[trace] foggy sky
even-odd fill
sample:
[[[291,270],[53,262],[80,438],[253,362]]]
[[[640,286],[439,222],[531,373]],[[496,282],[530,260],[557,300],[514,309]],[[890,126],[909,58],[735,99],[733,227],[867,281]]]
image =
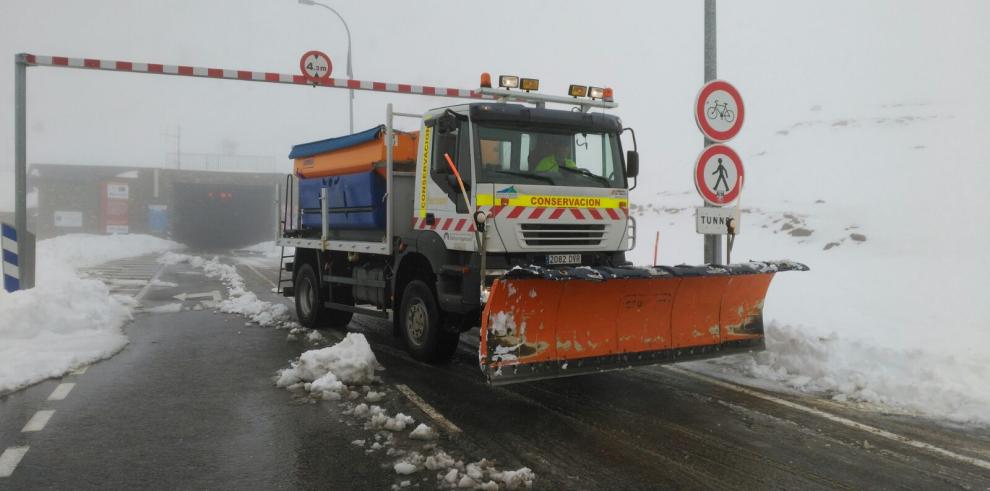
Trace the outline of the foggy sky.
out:
[[[690,189],[689,168],[702,143],[690,106],[703,80],[703,2],[594,2],[582,1],[504,2],[424,1],[354,2],[326,0],[348,20],[352,32],[355,79],[476,88],[480,72],[540,77],[542,92],[563,94],[569,83],[613,86],[624,123],[637,129],[644,179],[661,182],[677,180]],[[949,102],[985,104],[990,98],[980,92],[990,85],[990,3],[979,1],[839,1],[817,2],[722,0],[719,4],[719,76],[739,86],[748,106],[747,123],[738,139],[743,150],[812,105],[855,107],[907,102]],[[29,163],[69,163],[161,165],[176,143],[168,134],[181,125],[183,152],[219,153],[234,144],[238,153],[276,157],[288,171],[287,153],[292,144],[344,134],[347,128],[346,90],[45,68],[30,68],[28,87]],[[214,0],[136,1],[4,0],[0,5],[0,115],[0,193],[13,193],[13,55],[19,52],[296,73],[300,54],[313,48],[325,51],[334,59],[334,76],[344,77],[346,40],[342,26],[330,12],[287,0]],[[385,103],[394,102],[398,111],[415,112],[456,100],[357,92],[355,130],[383,123]]]

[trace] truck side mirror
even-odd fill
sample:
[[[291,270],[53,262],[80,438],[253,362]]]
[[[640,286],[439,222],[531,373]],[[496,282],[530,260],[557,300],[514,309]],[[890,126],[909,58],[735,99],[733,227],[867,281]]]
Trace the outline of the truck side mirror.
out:
[[[438,134],[444,134],[452,132],[458,129],[459,125],[457,117],[448,111],[448,112],[438,118],[436,125]]]
[[[630,178],[634,178],[638,176],[639,170],[639,165],[638,152],[634,150],[628,150],[626,158],[626,175]]]

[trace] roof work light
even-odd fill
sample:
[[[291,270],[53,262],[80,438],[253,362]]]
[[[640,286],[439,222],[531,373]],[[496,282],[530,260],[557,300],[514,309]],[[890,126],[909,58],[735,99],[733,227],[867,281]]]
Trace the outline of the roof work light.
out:
[[[539,89],[539,79],[523,78],[520,81],[520,88],[528,92],[531,91],[535,91]]]
[[[587,87],[582,85],[578,85],[570,84],[568,91],[568,95],[575,98],[580,97],[585,97],[587,94]]]
[[[519,76],[500,75],[499,78],[499,87],[508,89],[515,88],[519,87]]]
[[[602,99],[604,96],[604,88],[598,87],[589,87],[588,93],[588,97],[592,99]]]

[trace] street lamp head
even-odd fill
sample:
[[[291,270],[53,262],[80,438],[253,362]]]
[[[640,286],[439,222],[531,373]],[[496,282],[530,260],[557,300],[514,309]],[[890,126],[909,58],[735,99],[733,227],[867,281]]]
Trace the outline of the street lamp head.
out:
[[[304,5],[315,5],[315,4],[314,0],[298,0],[298,3]]]

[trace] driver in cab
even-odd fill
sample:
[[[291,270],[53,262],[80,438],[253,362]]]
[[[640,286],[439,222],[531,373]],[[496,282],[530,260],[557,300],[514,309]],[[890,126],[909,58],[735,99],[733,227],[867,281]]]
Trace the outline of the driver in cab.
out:
[[[569,136],[543,135],[538,146],[533,152],[537,155],[545,155],[535,166],[534,171],[544,173],[558,173],[561,165],[573,169],[577,168],[576,162],[571,158],[572,140]]]

